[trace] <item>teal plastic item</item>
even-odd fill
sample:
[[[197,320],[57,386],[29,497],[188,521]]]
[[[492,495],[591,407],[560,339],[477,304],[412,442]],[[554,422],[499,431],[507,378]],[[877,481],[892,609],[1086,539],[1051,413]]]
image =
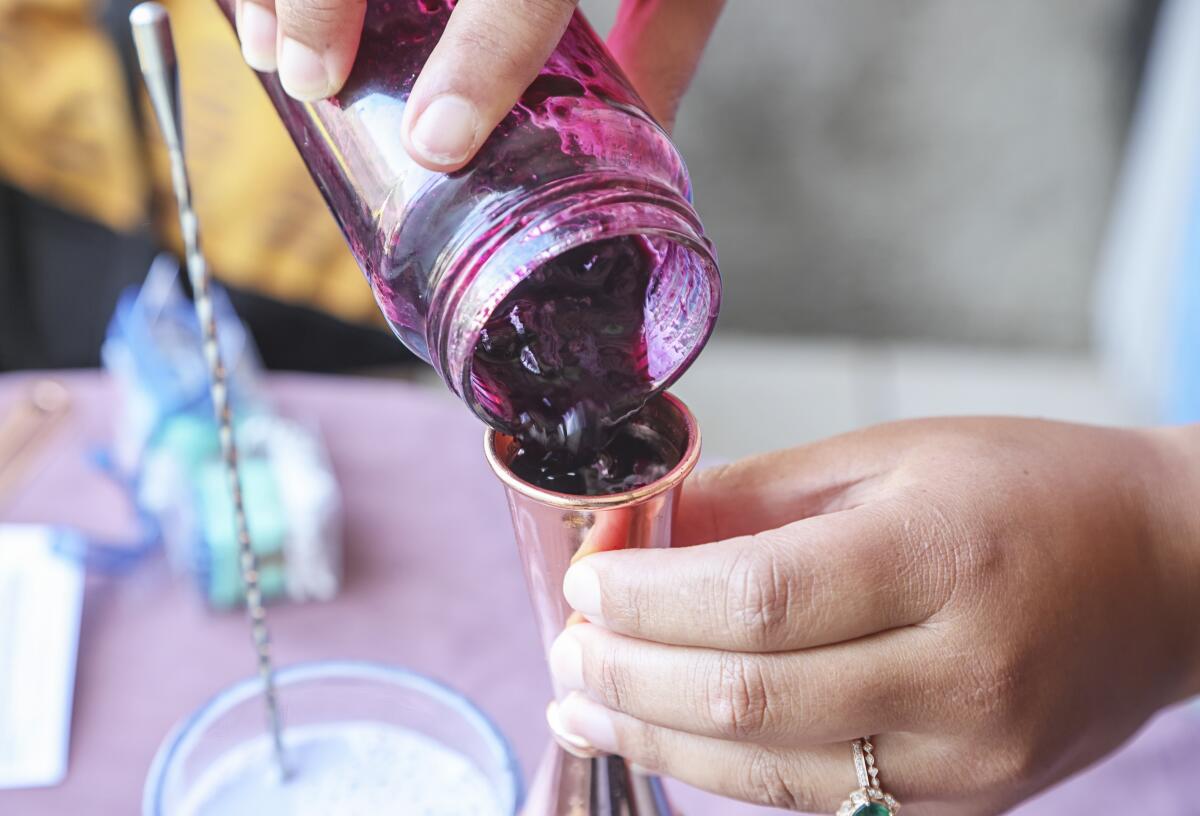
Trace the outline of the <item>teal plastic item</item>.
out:
[[[155,444],[156,448],[169,450],[175,461],[193,478],[199,473],[204,463],[220,457],[219,441],[214,423],[209,417],[193,413],[177,414],[167,420]]]
[[[155,260],[143,285],[123,292],[102,350],[104,365],[114,381],[118,409],[111,457],[112,470],[128,482],[139,511],[155,529],[154,545],[162,545],[174,570],[192,581],[211,608],[226,609],[242,605],[243,597],[239,551],[234,528],[233,509],[208,387],[208,370],[201,348],[201,335],[194,308],[180,287],[178,261],[164,254]],[[328,600],[337,594],[341,577],[340,496],[318,433],[276,414],[261,387],[261,367],[251,338],[221,289],[213,288],[214,314],[220,325],[221,355],[230,376],[229,393],[240,450],[239,471],[246,503],[250,535],[259,563],[260,587],[265,599]]]
[[[229,608],[242,603],[243,591],[231,496],[223,463],[219,458],[203,462],[195,482],[198,491],[199,531],[205,542],[209,561],[207,572],[207,599],[214,607]],[[239,463],[248,524],[254,551],[258,557],[260,586],[265,598],[281,597],[286,589],[284,548],[287,526],[270,464],[262,458],[247,458]]]
[[[231,497],[226,479],[215,424],[209,416],[197,413],[185,413],[168,418],[156,441],[156,450],[167,453],[186,475],[187,483],[194,486],[199,553],[197,577],[208,602],[216,608],[229,608],[242,603],[243,592]],[[243,457],[240,468],[253,547],[260,561],[260,588],[267,599],[284,595],[286,588],[284,549],[287,525],[270,464],[262,458]]]

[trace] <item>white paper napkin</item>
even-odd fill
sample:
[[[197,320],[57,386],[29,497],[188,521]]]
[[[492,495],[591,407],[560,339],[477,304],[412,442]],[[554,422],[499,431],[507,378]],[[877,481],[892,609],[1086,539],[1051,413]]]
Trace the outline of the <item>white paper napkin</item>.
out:
[[[83,568],[75,561],[55,553],[54,542],[58,533],[54,528],[30,525],[0,525],[0,789],[56,785],[66,776],[71,714],[83,589]]]

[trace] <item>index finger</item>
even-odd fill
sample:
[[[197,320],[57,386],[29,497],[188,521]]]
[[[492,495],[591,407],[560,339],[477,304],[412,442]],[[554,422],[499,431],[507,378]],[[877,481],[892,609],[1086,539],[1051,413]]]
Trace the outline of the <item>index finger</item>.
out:
[[[563,589],[568,602],[585,617],[616,632],[661,643],[748,652],[790,651],[844,641],[927,620],[948,601],[951,583],[938,536],[919,538],[923,524],[913,524],[901,507],[880,503],[794,522],[780,529],[688,548],[600,552],[577,562],[567,571]]]
[[[873,442],[873,428],[799,447],[759,455],[697,473],[685,483],[673,531],[673,546],[688,546],[749,535],[780,527],[804,518],[851,508],[871,499],[877,493],[878,475],[887,472],[891,457]]]

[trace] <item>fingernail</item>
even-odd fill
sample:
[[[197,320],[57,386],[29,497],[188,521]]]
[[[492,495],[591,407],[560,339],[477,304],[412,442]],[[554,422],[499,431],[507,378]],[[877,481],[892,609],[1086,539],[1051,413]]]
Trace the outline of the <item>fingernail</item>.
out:
[[[569,568],[564,577],[563,590],[566,599],[573,608],[595,623],[602,623],[600,582],[597,573],[584,559]]]
[[[578,638],[568,629],[559,635],[551,647],[549,658],[551,671],[559,686],[565,690],[584,690],[583,663],[583,653]]]
[[[241,11],[238,21],[238,31],[243,57],[247,64],[258,72],[273,72],[276,67],[276,47],[277,25],[276,16],[260,5],[248,1],[242,3]]]
[[[457,95],[443,95],[433,99],[418,117],[410,132],[410,141],[414,149],[427,161],[434,164],[451,165],[460,163],[468,157],[475,146],[479,128],[479,115],[473,103]]]
[[[615,728],[611,714],[607,709],[578,692],[574,692],[566,697],[558,707],[558,718],[565,732],[581,738],[593,747],[602,751],[613,753],[618,751]]]
[[[558,702],[552,701],[547,708],[546,713],[547,723],[556,741],[568,752],[583,758],[591,758],[597,756],[598,752],[588,742],[577,735],[568,733],[562,725]]]
[[[302,101],[316,101],[327,97],[333,92],[332,84],[322,56],[305,44],[285,36],[280,46],[278,58],[278,71],[280,80],[286,92],[292,97]]]

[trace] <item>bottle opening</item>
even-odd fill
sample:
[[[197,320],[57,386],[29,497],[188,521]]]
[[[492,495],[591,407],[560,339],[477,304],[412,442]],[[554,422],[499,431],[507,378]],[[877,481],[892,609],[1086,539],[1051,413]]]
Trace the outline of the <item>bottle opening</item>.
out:
[[[449,262],[442,276],[453,284],[440,287],[430,307],[429,337],[432,362],[447,383],[486,424],[565,456],[580,458],[601,448],[614,428],[678,378],[695,359],[713,330],[719,308],[720,280],[715,257],[694,209],[678,189],[618,171],[562,178],[481,218],[475,231],[442,252]]]

